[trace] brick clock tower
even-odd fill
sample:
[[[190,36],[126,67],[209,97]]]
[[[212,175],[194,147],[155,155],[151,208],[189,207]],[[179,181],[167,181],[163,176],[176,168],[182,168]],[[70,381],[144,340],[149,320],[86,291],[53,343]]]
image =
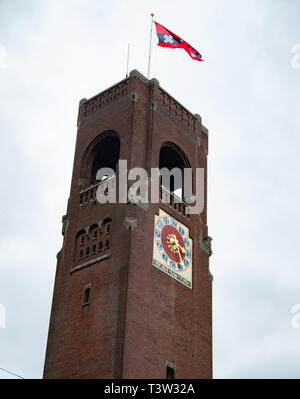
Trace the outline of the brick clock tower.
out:
[[[57,255],[57,266],[44,371],[44,378],[158,378],[212,378],[212,277],[209,271],[210,241],[207,232],[206,178],[208,145],[208,130],[202,125],[200,116],[191,113],[159,86],[157,79],[148,80],[135,69],[127,78],[88,100],[80,100],[77,138],[70,195],[66,214],[63,218],[63,247]],[[187,214],[187,203],[174,201],[182,196],[182,187],[160,185],[159,201],[155,203],[99,203],[96,198],[97,188],[105,182],[97,180],[97,171],[103,167],[114,169],[117,181],[121,171],[119,160],[127,160],[128,170],[137,167],[145,169],[150,177],[152,168],[204,168],[204,210],[199,214]],[[169,204],[163,201],[167,193],[170,198]]]

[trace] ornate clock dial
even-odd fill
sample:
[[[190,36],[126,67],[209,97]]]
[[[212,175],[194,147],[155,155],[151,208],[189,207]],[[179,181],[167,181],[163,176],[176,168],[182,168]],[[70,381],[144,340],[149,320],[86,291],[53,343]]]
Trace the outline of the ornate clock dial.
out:
[[[175,227],[169,225],[165,225],[161,232],[161,240],[164,250],[169,257],[174,261],[178,263],[183,261],[186,255],[186,251],[184,242],[181,235]]]
[[[162,260],[171,270],[181,273],[186,271],[191,265],[192,251],[190,242],[192,242],[188,235],[188,229],[184,228],[182,224],[172,217],[164,213],[163,215],[157,218],[155,225],[155,241]]]

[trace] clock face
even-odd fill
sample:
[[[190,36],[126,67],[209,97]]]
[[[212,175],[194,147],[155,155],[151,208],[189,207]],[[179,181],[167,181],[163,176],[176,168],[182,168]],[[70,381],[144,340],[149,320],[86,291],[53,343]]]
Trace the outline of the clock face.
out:
[[[155,215],[153,254],[153,265],[159,268],[163,271],[190,288],[192,288],[192,240],[189,236],[189,229],[177,220],[162,210],[159,210],[159,216]]]

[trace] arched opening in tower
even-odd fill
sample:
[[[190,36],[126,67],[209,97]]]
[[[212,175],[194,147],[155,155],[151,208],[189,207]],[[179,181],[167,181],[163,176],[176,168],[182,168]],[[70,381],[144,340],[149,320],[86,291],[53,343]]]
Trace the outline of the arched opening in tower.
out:
[[[116,170],[119,159],[120,153],[120,142],[119,138],[115,135],[109,135],[100,140],[95,146],[92,151],[93,160],[91,172],[91,184],[94,184],[98,182],[96,178],[98,171],[103,168],[111,168],[116,174]],[[103,180],[109,177],[108,174],[102,175],[102,180]]]
[[[159,162],[159,168],[162,174],[160,182],[161,186],[182,201],[184,198],[184,168],[190,168],[190,164],[187,158],[181,149],[172,143],[167,143],[162,146],[160,151]],[[163,168],[165,168],[168,170],[169,174],[164,175]]]

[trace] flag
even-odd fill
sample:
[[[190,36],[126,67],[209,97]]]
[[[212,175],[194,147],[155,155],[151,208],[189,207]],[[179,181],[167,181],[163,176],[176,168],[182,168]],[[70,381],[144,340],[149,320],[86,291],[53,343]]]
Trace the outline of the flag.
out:
[[[194,48],[185,41],[175,34],[163,26],[158,23],[154,21],[156,28],[157,35],[159,40],[158,45],[159,46],[171,48],[183,48],[189,54],[192,59],[199,61],[203,61],[201,54]]]

